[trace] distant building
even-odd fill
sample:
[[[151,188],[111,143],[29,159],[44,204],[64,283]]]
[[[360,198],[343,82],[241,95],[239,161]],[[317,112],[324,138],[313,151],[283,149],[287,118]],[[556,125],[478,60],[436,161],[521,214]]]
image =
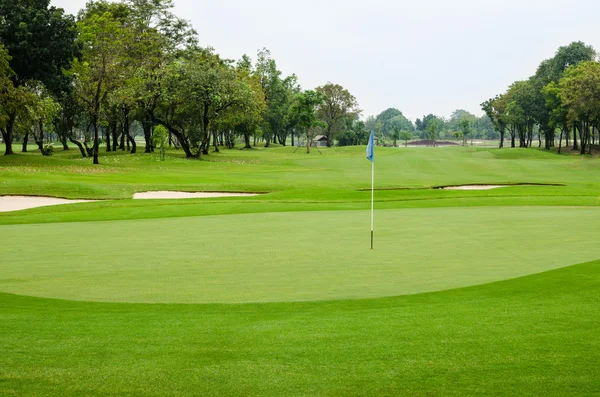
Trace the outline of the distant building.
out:
[[[313,139],[313,146],[323,146],[323,147],[327,146],[327,137],[323,135],[316,135]]]

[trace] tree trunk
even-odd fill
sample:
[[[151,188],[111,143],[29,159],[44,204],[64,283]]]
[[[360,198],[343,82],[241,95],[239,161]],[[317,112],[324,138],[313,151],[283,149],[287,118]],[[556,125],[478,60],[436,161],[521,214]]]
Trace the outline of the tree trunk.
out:
[[[126,147],[125,142],[126,135],[125,133],[123,124],[121,124],[121,133],[119,149],[123,151],[125,151]]]
[[[294,140],[294,131],[292,131],[291,136],[291,143],[292,147],[295,145]]]
[[[107,130],[103,128],[106,132],[105,131],[106,141],[106,150],[107,152],[111,152],[112,151],[111,138],[111,133],[110,129]]]
[[[39,130],[39,136],[36,136],[35,133],[33,134],[36,144],[37,144],[41,154],[44,156],[48,156],[50,154],[45,150],[44,145],[44,134],[43,123],[39,122],[38,126]]]
[[[82,144],[78,141],[72,138],[72,135],[70,135],[69,141],[76,145],[79,149],[81,153],[83,158],[87,157],[86,152]]]
[[[135,154],[137,150],[137,148],[135,140],[130,134],[130,128],[129,113],[130,112],[126,111],[123,124],[123,132],[126,137],[127,141],[127,147],[131,154]]]
[[[506,131],[502,130],[500,132],[500,144],[499,148],[503,148],[504,146],[504,142],[505,132]]]
[[[212,134],[213,140],[214,151],[218,153],[219,152],[218,143],[218,133],[215,131],[214,131],[210,134]]]
[[[577,128],[574,124],[573,129],[573,142],[574,142],[573,146],[573,150],[578,150],[579,148],[577,137]]]
[[[130,153],[134,155],[137,151],[137,145],[134,138],[129,134],[127,134],[128,146],[131,145]]]
[[[25,153],[28,151],[27,144],[28,146],[29,131],[24,135],[22,145],[22,152]]]
[[[5,144],[5,155],[9,155],[14,154],[12,146],[13,140],[13,131],[16,118],[17,114],[14,112],[10,114],[5,127],[2,131],[3,140]]]
[[[154,123],[161,124],[166,127],[169,132],[173,134],[177,140],[179,144],[186,154],[186,158],[198,158],[199,156],[192,153],[190,149],[189,142],[183,133],[172,127],[164,121],[156,117],[152,111],[150,114],[151,118]]]
[[[94,136],[93,155],[93,164],[97,165],[98,163],[99,165],[99,133],[98,118],[96,114],[93,117]]]
[[[145,117],[142,123],[143,130],[144,134],[145,144],[145,153],[151,153],[155,150],[152,144],[152,121],[147,118],[149,117]]]
[[[310,146],[311,144],[310,139],[310,135],[309,128],[307,128],[306,133],[306,153],[309,154],[310,154]]]
[[[66,135],[61,135],[60,137],[60,141],[63,146],[63,150],[65,151],[69,150],[69,147],[67,143],[67,139]]]
[[[118,124],[116,120],[110,124],[110,128],[112,135],[112,147],[114,153],[118,150],[118,140],[119,136],[118,131]]]
[[[587,145],[588,139],[588,133],[587,122],[582,122],[580,126],[580,154],[582,155],[586,154]]]
[[[561,129],[560,138],[559,143],[558,154],[561,154],[562,148],[562,142],[563,134],[564,132],[562,128]]]
[[[250,149],[252,148],[250,144],[250,134],[248,133],[244,133],[245,149]]]

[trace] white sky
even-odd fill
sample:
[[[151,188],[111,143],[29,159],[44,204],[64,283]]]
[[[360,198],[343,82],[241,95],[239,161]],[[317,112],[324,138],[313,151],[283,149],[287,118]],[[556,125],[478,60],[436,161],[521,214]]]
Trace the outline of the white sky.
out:
[[[190,21],[198,32],[201,46],[212,46],[224,57],[236,59],[245,53],[255,58],[256,49],[267,47],[285,74],[296,73],[303,88],[308,89],[330,82],[341,84],[357,98],[365,116],[374,115],[389,107],[396,107],[412,120],[429,113],[449,117],[453,110],[462,108],[478,115],[482,114],[479,104],[490,97],[502,92],[513,82],[532,75],[542,60],[553,56],[558,47],[580,40],[600,51],[599,0],[417,0],[306,0],[300,1],[278,0],[175,0],[175,14]],[[52,4],[74,14],[85,5],[86,0],[52,0]]]

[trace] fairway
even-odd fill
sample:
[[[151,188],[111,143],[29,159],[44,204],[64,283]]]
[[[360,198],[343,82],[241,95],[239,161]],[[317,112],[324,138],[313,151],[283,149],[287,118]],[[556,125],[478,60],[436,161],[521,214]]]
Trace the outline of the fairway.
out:
[[[5,248],[0,261],[0,396],[51,396],[377,396],[422,395],[568,396],[596,395],[600,384],[599,308],[600,248],[596,241],[600,231],[600,164],[596,158],[563,157],[542,151],[459,148],[377,148],[377,186],[383,190],[375,192],[375,250],[369,250],[370,169],[362,147],[323,149],[319,156],[293,155],[293,148],[222,151],[199,161],[183,160],[175,150],[161,163],[155,155],[110,154],[102,157],[103,166],[92,168],[71,152],[58,152],[50,159],[34,154],[0,157],[0,194],[53,196],[101,201],[45,207],[0,214],[0,233]],[[256,197],[167,200],[132,200],[133,193],[158,190],[267,193]],[[518,186],[487,191],[448,191],[429,188],[446,184],[554,183],[561,186]]]
[[[376,250],[369,251],[369,213],[362,211],[351,211],[249,214],[146,220],[6,226],[1,227],[9,246],[17,246],[19,241],[36,240],[36,251],[10,250],[0,265],[0,291],[33,296],[77,300],[156,303],[240,303],[369,298],[410,294],[461,287],[507,279],[592,260],[600,256],[600,246],[592,242],[600,230],[600,208],[571,208],[560,210],[550,207],[485,207],[385,210],[376,212],[377,226]],[[63,240],[78,250],[65,255]],[[85,255],[96,249],[104,253],[99,256]]]
[[[594,1],[519,7],[509,2],[342,2],[205,2],[185,0],[76,0],[0,1],[0,397],[600,397],[600,55],[588,41],[600,38]],[[566,38],[582,40],[559,45]]]

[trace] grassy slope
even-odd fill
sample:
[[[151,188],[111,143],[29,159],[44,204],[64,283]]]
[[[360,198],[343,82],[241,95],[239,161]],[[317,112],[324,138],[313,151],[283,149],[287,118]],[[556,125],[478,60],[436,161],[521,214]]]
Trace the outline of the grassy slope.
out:
[[[160,395],[255,396],[422,395],[567,396],[598,395],[600,380],[599,306],[600,262],[594,262],[515,280],[464,289],[388,299],[310,303],[212,306],[100,304],[57,301],[0,294],[0,388],[5,396],[19,395],[154,396]]]
[[[0,294],[0,395],[330,395],[597,395],[600,388],[598,321],[600,264],[595,262],[514,280],[457,290],[373,300],[237,305],[154,305],[69,302]],[[361,148],[337,149],[320,156],[293,155],[288,147],[267,152],[228,152],[210,157],[210,161],[190,162],[175,158],[160,164],[151,156],[108,155],[100,168],[89,167],[72,152],[45,159],[33,154],[0,159],[0,194],[41,194],[75,198],[128,198],[134,191],[156,189],[270,191],[271,195],[250,199],[173,202],[136,202],[129,200],[32,210],[0,215],[0,224],[12,224],[113,219],[136,219],[261,212],[365,209],[369,194],[358,190],[369,186],[369,170]],[[452,149],[378,150],[378,186],[387,188],[432,186],[444,184],[517,182],[566,183],[567,187],[520,187],[488,192],[392,191],[378,193],[378,208],[396,208],[509,205],[598,205],[599,165],[596,159],[554,156],[537,151]],[[557,223],[569,216],[568,208],[557,215]],[[67,255],[88,255],[64,246]],[[539,239],[548,238],[540,228]],[[573,238],[589,237],[581,233]],[[32,255],[44,255],[32,249]]]

